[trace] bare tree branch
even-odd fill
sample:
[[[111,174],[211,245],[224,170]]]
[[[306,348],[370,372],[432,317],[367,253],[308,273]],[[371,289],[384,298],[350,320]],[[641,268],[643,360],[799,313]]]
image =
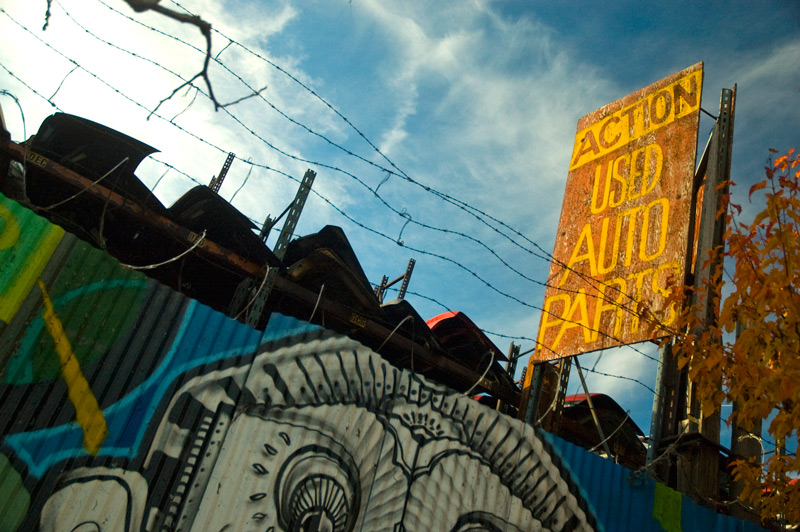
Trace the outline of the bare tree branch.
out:
[[[42,29],[43,32],[47,29],[51,15],[51,8],[52,0],[47,0],[46,5],[48,6],[46,7],[45,20]]]
[[[159,0],[124,0],[131,8],[138,12],[153,11],[179,22],[193,25],[198,28],[206,40],[206,55],[204,61],[202,70],[196,74],[190,79],[178,87],[167,97],[161,100],[157,106],[150,114],[148,118],[164,103],[170,99],[182,89],[187,86],[192,86],[194,81],[199,78],[203,79],[207,87],[209,97],[212,101],[216,111],[223,106],[216,100],[208,74],[208,68],[211,58],[212,41],[211,38],[211,24],[207,22],[200,17],[179,12],[159,5]]]
[[[266,87],[256,91],[249,95],[226,104],[221,104],[215,96],[208,72],[208,68],[212,57],[212,47],[211,24],[198,16],[180,12],[160,5],[160,0],[124,0],[135,12],[153,11],[171,19],[196,26],[205,38],[206,42],[206,52],[202,69],[191,78],[173,90],[167,97],[162,99],[150,113],[148,119],[166,102],[174,97],[184,87],[196,87],[193,82],[199,78],[202,78],[208,90],[208,96],[214,104],[215,111],[228,106],[234,105],[251,97],[258,96]],[[50,8],[53,0],[47,0],[47,6],[43,31],[47,28],[51,14]],[[221,54],[232,42],[231,40],[217,55]]]

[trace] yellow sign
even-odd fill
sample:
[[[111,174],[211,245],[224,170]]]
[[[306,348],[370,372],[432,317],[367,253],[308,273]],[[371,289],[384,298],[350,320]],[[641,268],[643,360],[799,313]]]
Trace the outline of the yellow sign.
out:
[[[702,68],[691,72],[665,87],[647,94],[643,97],[577,133],[570,166],[571,171],[659,129],[670,125],[678,119],[697,112],[700,106],[702,79]]]
[[[531,361],[548,360],[664,336],[676,316],[664,297],[684,280],[702,81],[702,62],[600,109],[579,120],[571,158],[563,205],[539,329],[537,350]]]

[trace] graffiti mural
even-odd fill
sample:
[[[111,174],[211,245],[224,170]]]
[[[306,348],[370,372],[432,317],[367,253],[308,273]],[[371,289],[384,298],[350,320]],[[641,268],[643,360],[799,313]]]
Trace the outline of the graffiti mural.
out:
[[[612,497],[638,510],[635,523],[640,530],[756,530],[688,503],[666,488],[539,431],[412,372],[397,368],[354,340],[303,321],[273,313],[263,331],[254,330],[122,266],[105,254],[0,196],[0,411],[0,531],[305,531],[581,531],[624,530],[608,510]],[[614,489],[605,489],[599,480],[617,479]]]
[[[322,330],[264,345],[253,359],[191,377],[168,400],[139,473],[119,467],[85,465],[65,476],[42,510],[42,530],[73,530],[91,521],[93,528],[136,530],[148,521],[164,529],[201,530],[485,530],[594,530],[593,520],[575,485],[565,478],[544,443],[520,423],[495,414],[463,396],[391,366],[355,342]],[[167,483],[150,486],[148,481],[166,470],[174,472]],[[109,498],[107,505],[95,505],[97,491]],[[76,511],[75,502],[87,501],[87,512]],[[120,510],[128,507],[124,529]]]

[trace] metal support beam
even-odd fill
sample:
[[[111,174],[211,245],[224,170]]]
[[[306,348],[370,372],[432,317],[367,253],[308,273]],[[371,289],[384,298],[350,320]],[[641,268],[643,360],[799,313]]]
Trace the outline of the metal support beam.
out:
[[[279,220],[280,216],[278,218],[274,219],[268,214],[262,226],[262,228],[259,234],[259,237],[265,244],[267,240],[270,232],[274,226],[277,221]]]
[[[651,447],[648,453],[648,462],[656,460],[658,451],[668,442],[688,433],[699,433],[702,439],[695,445],[680,451],[676,467],[666,464],[657,468],[661,480],[689,495],[714,500],[718,498],[719,452],[720,419],[718,412],[703,412],[688,377],[688,367],[680,372],[671,349],[661,350],[657,389],[651,426]],[[722,265],[723,238],[726,219],[736,91],[735,87],[721,91],[719,116],[696,170],[693,196],[696,205],[700,200],[702,208],[690,225],[691,234],[697,237],[690,242],[688,265],[692,266],[692,274],[688,280],[695,288],[688,304],[699,306],[698,317],[702,324],[712,324],[717,312],[718,286]],[[713,250],[715,254],[712,261],[708,253]],[[702,327],[692,331],[697,334],[702,332]]]
[[[683,419],[686,406],[685,397],[681,395],[680,390],[685,388],[682,384],[682,372],[678,370],[671,342],[663,345],[659,351],[659,361],[656,379],[656,389],[657,393],[654,398],[648,449],[647,454],[647,464],[652,463],[658,456],[661,441],[667,438],[677,436],[679,431],[679,422]],[[666,475],[662,475],[662,481],[667,481]]]
[[[415,259],[411,258],[408,263],[406,271],[402,278],[402,282],[401,287],[398,293],[398,300],[403,300],[405,296],[415,264]]]
[[[525,422],[534,426],[541,425],[543,429],[555,433],[560,429],[561,417],[568,384],[571,365],[571,356],[557,360],[558,370],[552,369],[552,364],[548,362],[540,362],[527,367],[533,368],[530,376],[526,376],[523,382],[527,385],[521,394],[520,411],[520,416]],[[541,412],[543,406],[541,400],[545,387],[552,391],[552,399],[545,410]],[[535,348],[520,355],[522,356],[536,349]]]
[[[529,386],[526,391],[528,396],[523,396],[525,403],[520,405],[520,409],[524,409],[524,414],[522,418],[526,423],[536,427],[538,419],[539,402],[541,395],[544,382],[545,366],[546,362],[542,362],[529,367],[533,368]]]
[[[227,157],[219,173],[216,177],[213,177],[209,185],[209,186],[214,192],[218,193],[223,182],[228,172],[235,157],[235,153],[229,152]]]
[[[520,353],[521,345],[515,345],[512,341],[509,348],[508,360],[506,366],[506,371],[511,378],[513,379],[515,373],[519,358],[526,353]]]
[[[390,282],[388,282],[388,277],[384,275],[382,278],[381,283],[375,288],[375,294],[379,302],[383,303],[384,296],[386,289],[401,281],[403,282],[399,290],[397,299],[400,300],[404,299],[415,264],[415,259],[411,258],[408,263],[406,272]]]
[[[564,401],[566,396],[572,360],[573,357],[562,358],[559,362],[559,377],[557,385],[557,389],[552,411],[549,416],[545,421],[546,425],[544,426],[545,430],[556,433],[560,430]]]
[[[279,236],[275,246],[274,253],[281,261],[285,255],[287,246],[293,234],[316,176],[315,172],[310,169],[306,171],[294,200],[290,207],[285,224]]]
[[[379,303],[383,303],[383,297],[384,291],[387,285],[388,279],[387,275],[383,275],[380,283],[375,289],[375,294],[379,302]]]
[[[698,445],[695,450],[683,453],[679,456],[677,470],[666,464],[658,468],[657,473],[662,481],[688,494],[715,499],[718,473],[718,452],[715,447],[719,442],[720,419],[717,412],[702,412],[688,377],[688,368],[680,371],[669,344],[660,353],[657,381],[658,394],[654,400],[648,463],[656,459],[659,450],[685,433],[700,432],[707,444]],[[721,90],[719,115],[696,170],[693,191],[693,203],[702,202],[700,212],[691,219],[690,235],[696,235],[696,240],[691,241],[687,261],[687,271],[693,271],[688,280],[695,288],[689,303],[700,306],[698,317],[702,323],[712,323],[716,315],[715,301],[719,294],[714,290],[697,290],[718,280],[722,265],[720,256],[709,262],[709,250],[722,251],[726,217],[736,91],[736,87]]]
[[[592,417],[594,421],[602,445],[608,458],[612,458],[612,455],[595,409],[578,359],[579,358],[575,357],[575,363],[578,373],[590,411]]]
[[[651,416],[651,424],[648,439],[648,445],[646,459],[646,464],[651,464],[655,458],[658,445],[661,440],[663,433],[662,428],[663,420],[667,415],[667,408],[665,404],[665,392],[666,382],[663,373],[664,373],[665,361],[666,356],[664,351],[667,347],[666,343],[659,350],[659,361],[656,374],[656,393],[653,400]]]
[[[520,356],[520,352],[521,346],[511,342],[506,363],[506,373],[513,379],[516,370],[517,362]],[[506,413],[508,409],[508,404],[498,399],[496,409],[501,412]]]
[[[719,281],[722,269],[722,259],[721,254],[723,249],[729,186],[735,95],[735,89],[722,89],[721,94],[719,116],[713,131],[703,193],[703,205],[700,217],[694,280],[694,289],[689,304],[699,305],[698,315],[701,325],[694,333],[701,333],[706,326],[714,323],[718,311]],[[715,443],[719,443],[720,420],[717,412],[702,412],[690,383],[689,395],[691,399],[690,414],[696,412],[699,423],[698,430],[707,438]],[[714,253],[709,257],[708,252]]]
[[[289,208],[286,221],[275,245],[274,253],[280,260],[284,258],[288,244],[293,234],[316,176],[315,172],[309,169],[305,173],[295,197]],[[259,322],[277,274],[277,268],[269,268],[267,273],[253,297],[253,301],[247,313],[247,324],[256,328]]]

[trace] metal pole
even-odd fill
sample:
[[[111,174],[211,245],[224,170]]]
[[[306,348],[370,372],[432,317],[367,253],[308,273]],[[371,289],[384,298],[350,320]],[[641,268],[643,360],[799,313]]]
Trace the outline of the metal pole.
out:
[[[659,360],[656,377],[656,394],[653,401],[651,419],[651,425],[649,433],[649,444],[646,457],[646,464],[650,464],[654,460],[658,445],[662,437],[662,425],[665,414],[666,407],[664,399],[666,386],[663,368],[668,357],[665,351],[668,345],[663,345],[659,350]]]
[[[672,353],[671,341],[659,349],[659,361],[656,378],[656,387],[657,393],[654,397],[649,438],[650,444],[647,455],[647,463],[650,464],[655,458],[655,454],[660,447],[663,439],[677,436],[680,422],[686,417],[688,392],[686,388],[687,378],[686,372],[677,369],[677,363]],[[695,170],[692,191],[692,205],[697,205],[699,192],[706,177],[712,150],[716,154],[715,136],[718,135],[716,124],[709,137]],[[695,248],[696,240],[690,237],[686,257],[686,272],[696,272]],[[695,227],[701,222],[694,209],[691,214],[688,232],[690,236],[695,235]],[[660,479],[668,483],[668,467]],[[690,276],[684,282],[693,283]]]
[[[586,398],[590,411],[598,432],[601,442],[606,453],[610,459],[612,456],[602,429],[587,386],[585,380],[582,370],[577,357],[574,357],[576,367]]]
[[[722,263],[722,256],[706,256],[711,251],[721,251],[724,244],[724,234],[726,218],[728,185],[730,178],[730,162],[734,113],[735,89],[722,89],[721,93],[719,115],[712,138],[703,194],[703,206],[700,218],[694,284],[695,289],[689,302],[699,306],[698,316],[701,326],[693,332],[700,333],[715,321],[718,307],[719,286],[709,286],[713,279],[718,278]],[[694,398],[694,393],[690,393],[691,401],[691,410],[698,412],[700,421],[699,431],[713,442],[719,443],[719,420],[714,412],[701,412],[699,404]]]
[[[510,344],[506,365],[506,371],[510,376],[512,380],[516,369],[517,361],[521,349],[521,345],[517,345],[512,341]],[[506,413],[508,408],[507,404],[498,399],[496,406],[496,410]]]
[[[233,161],[236,155],[230,151],[218,175],[211,180],[209,186],[213,191],[218,193],[222,184]]]
[[[719,282],[722,263],[730,170],[736,89],[735,85],[733,89],[721,89],[719,116],[713,130],[703,188],[702,209],[699,221],[694,272],[694,290],[688,303],[696,307],[700,325],[691,332],[701,334],[716,318],[719,302]],[[687,422],[689,432],[700,433],[702,438],[697,446],[681,451],[677,468],[677,487],[679,491],[708,499],[717,500],[719,492],[719,452],[716,446],[720,440],[720,420],[718,412],[708,412],[701,408],[694,385],[688,379],[688,367],[681,374],[681,382],[687,382],[678,399],[685,404],[681,415]],[[708,255],[713,251],[716,255]]]
[[[541,363],[526,367],[533,368],[528,393],[527,402],[520,406],[525,408],[524,416],[521,418],[528,424],[535,426],[538,420],[538,406],[544,379],[544,363]]]
[[[315,172],[309,169],[305,173],[295,198],[290,205],[286,221],[275,245],[274,253],[279,259],[283,260],[290,240],[298,221],[316,176]],[[278,268],[271,266],[247,314],[247,324],[256,328],[260,321],[262,313],[278,272]]]

